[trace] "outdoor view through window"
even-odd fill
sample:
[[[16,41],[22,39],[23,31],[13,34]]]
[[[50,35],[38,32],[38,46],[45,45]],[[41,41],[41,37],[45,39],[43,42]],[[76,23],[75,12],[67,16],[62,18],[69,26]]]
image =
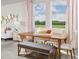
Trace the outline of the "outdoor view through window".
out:
[[[51,13],[50,15],[50,19],[52,20],[51,26],[52,24],[52,28],[65,28],[65,24],[67,19],[67,0],[53,0],[51,1],[50,2],[50,7],[49,5],[50,9],[49,12]],[[46,10],[46,4],[42,2],[41,3],[37,2],[39,3],[34,3],[33,6],[33,10],[34,24],[35,28],[45,28],[46,26],[45,12]]]
[[[36,4],[37,3],[33,4],[33,8],[34,14],[33,12],[34,18],[35,23],[34,21],[35,24],[35,28],[44,28],[45,26],[45,8],[46,10],[45,5],[44,3],[38,3]]]
[[[51,14],[52,23],[52,27],[55,28],[65,28],[65,23],[67,19],[67,0],[53,0],[51,3],[51,8],[52,16]]]

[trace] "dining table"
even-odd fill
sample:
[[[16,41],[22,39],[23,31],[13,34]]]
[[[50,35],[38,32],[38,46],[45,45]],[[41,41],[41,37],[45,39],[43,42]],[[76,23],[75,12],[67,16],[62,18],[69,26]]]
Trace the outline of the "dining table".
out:
[[[35,37],[42,38],[48,38],[48,40],[46,39],[47,42],[49,39],[56,40],[58,44],[58,59],[61,59],[61,52],[60,51],[61,47],[61,43],[62,39],[66,44],[67,36],[66,34],[55,33],[51,34],[39,34],[37,33],[33,34],[35,33],[31,33],[27,32],[29,33],[25,33],[22,35],[28,36],[32,36],[33,40]]]

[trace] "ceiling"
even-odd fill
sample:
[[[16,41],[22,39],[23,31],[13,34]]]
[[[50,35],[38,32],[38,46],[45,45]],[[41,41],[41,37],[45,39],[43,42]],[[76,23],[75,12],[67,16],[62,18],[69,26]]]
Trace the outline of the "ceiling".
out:
[[[2,6],[15,3],[20,2],[25,0],[1,0],[1,6]]]
[[[1,0],[1,6],[8,5],[8,4],[13,4],[13,3],[21,2],[26,0]],[[49,0],[32,0],[33,2],[44,2]],[[50,0],[49,1],[50,1]]]

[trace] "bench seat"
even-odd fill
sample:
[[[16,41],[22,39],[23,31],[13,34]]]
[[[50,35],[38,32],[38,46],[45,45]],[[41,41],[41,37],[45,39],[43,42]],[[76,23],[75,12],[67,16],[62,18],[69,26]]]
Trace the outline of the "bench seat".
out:
[[[20,49],[19,48],[23,48],[32,50],[37,52],[40,53],[48,55],[52,55],[54,58],[55,59],[56,53],[56,47],[54,46],[43,44],[31,42],[21,42],[18,44],[18,54],[19,56]]]

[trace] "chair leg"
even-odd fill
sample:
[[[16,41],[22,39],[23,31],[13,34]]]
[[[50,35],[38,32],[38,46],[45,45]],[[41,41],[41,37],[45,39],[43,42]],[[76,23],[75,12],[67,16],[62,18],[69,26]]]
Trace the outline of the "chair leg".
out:
[[[25,48],[25,52],[27,55],[27,50]]]
[[[69,53],[68,55],[69,50],[67,50],[67,59],[68,59]]]
[[[67,56],[68,54],[68,49],[67,51]]]
[[[73,47],[72,51],[73,50],[74,59],[75,59],[75,51]]]
[[[73,59],[72,52],[72,50],[68,50],[70,51],[71,59]]]
[[[21,47],[19,48],[20,50],[21,53]]]

